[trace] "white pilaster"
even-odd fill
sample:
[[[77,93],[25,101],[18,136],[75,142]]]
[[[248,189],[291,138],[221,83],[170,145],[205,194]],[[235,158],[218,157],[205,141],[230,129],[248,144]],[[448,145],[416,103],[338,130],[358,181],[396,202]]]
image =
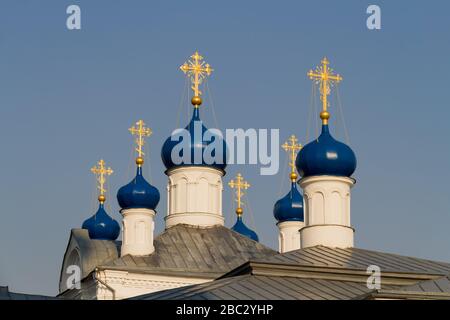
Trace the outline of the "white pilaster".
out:
[[[304,222],[300,221],[287,221],[283,222],[279,222],[277,225],[279,229],[279,253],[283,253],[299,249],[301,248],[300,229],[304,227]]]
[[[122,226],[123,230],[123,235],[121,251],[121,256],[128,254],[136,256],[148,255],[154,252],[154,246],[153,242],[154,238],[154,222],[155,210],[141,208],[139,209],[124,209],[120,211],[123,216]]]
[[[344,248],[353,247],[354,243],[354,230],[351,226],[350,219],[350,189],[354,186],[355,180],[347,177],[329,176],[312,176],[301,179],[299,183],[303,190],[304,198],[305,226],[300,231],[300,239],[302,248],[320,245],[332,247]]]
[[[168,170],[166,173],[169,179],[167,188],[168,194],[168,212],[165,218],[166,224],[166,228],[179,224],[185,224],[199,226],[203,226],[224,225],[224,219],[222,215],[222,195],[223,187],[222,183],[223,171],[207,167],[189,166],[187,167],[180,167]]]

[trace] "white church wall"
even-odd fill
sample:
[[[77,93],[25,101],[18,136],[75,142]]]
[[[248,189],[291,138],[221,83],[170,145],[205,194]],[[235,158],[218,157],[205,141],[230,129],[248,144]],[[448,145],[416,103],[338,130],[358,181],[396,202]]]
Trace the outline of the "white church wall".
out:
[[[279,231],[279,253],[283,253],[299,249],[301,248],[300,229],[304,226],[304,222],[298,221],[284,221],[286,222],[281,222],[277,224]]]
[[[123,256],[128,254],[137,256],[148,255],[154,252],[154,221],[155,211],[150,209],[145,209],[125,209],[120,211],[123,216],[122,227],[122,240],[121,255]]]
[[[304,196],[305,227],[300,230],[300,235],[301,247],[305,248],[318,245],[347,248],[354,246],[354,230],[351,226],[350,221],[350,191],[356,181],[352,178],[333,176],[311,176],[300,180],[300,185],[303,190]]]
[[[166,229],[177,224],[186,224],[200,226],[224,225],[224,219],[222,215],[222,197],[223,187],[222,180],[223,172],[216,169],[205,167],[192,167],[181,167],[170,170],[167,173],[169,179],[167,188],[168,194],[168,210],[166,218]]]

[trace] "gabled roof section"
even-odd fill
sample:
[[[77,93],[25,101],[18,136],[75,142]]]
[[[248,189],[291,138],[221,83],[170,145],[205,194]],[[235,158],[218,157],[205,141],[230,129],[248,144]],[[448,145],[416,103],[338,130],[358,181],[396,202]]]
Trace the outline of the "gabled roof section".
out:
[[[396,272],[413,273],[436,274],[446,275],[450,273],[450,263],[440,262],[405,256],[356,248],[348,248],[344,249],[321,246],[317,246],[308,248],[301,249],[282,254],[278,254],[262,260],[263,262],[290,265],[299,265],[323,267],[333,267],[362,270],[366,270],[369,265],[374,265],[379,266],[382,272]]]
[[[201,227],[179,224],[168,229],[154,239],[155,252],[148,256],[141,257],[126,255],[101,266],[104,269],[113,269],[162,274],[179,274],[183,276],[192,276],[206,278],[215,278],[241,265],[250,260],[268,258],[276,254],[277,252],[259,243],[241,235],[223,226]]]
[[[67,268],[72,265],[78,265],[81,270],[81,279],[85,278],[88,275],[99,265],[103,264],[118,258],[119,254],[120,242],[107,240],[94,240],[90,239],[87,229],[72,229],[71,232],[68,245],[64,257],[60,275],[60,292],[67,290],[65,282],[67,278]]]

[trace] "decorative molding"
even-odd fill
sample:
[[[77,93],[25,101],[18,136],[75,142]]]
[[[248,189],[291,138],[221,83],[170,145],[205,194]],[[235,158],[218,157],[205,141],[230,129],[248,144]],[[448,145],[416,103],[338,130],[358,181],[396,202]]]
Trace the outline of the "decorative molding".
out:
[[[99,280],[107,285],[114,290],[115,299],[123,299],[136,296],[159,291],[212,281],[214,279],[204,279],[179,277],[132,273],[131,272],[112,270],[103,270],[98,272],[97,276]],[[113,294],[112,294],[111,289],[107,288],[99,281],[97,284],[97,299],[112,299]]]

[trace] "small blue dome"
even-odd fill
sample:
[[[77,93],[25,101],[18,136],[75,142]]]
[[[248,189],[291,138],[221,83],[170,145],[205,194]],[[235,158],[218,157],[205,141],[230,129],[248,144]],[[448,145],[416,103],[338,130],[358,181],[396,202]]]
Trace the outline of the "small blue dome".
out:
[[[276,202],[274,206],[273,212],[275,219],[280,222],[289,221],[304,221],[303,197],[300,193],[297,188],[296,182],[291,182],[291,189],[287,195],[281,199]]]
[[[150,209],[154,210],[158,204],[160,199],[160,194],[157,188],[153,186],[146,181],[142,175],[142,167],[138,166],[137,169],[137,173],[134,179],[128,184],[120,188],[117,194],[117,199],[121,208],[124,209],[137,208],[141,208]]]
[[[355,171],[357,162],[355,155],[351,148],[345,144],[334,139],[331,135],[327,124],[322,124],[322,134],[315,140],[304,146],[297,156],[296,161],[296,166],[298,171],[302,177],[321,175],[326,175],[350,177]]]
[[[252,230],[247,227],[244,223],[242,219],[242,216],[238,216],[237,219],[236,223],[234,225],[231,229],[234,231],[255,241],[259,241],[258,235]]]
[[[161,153],[162,160],[166,168],[168,169],[179,166],[205,166],[215,168],[220,170],[224,170],[226,166],[227,156],[227,147],[225,142],[222,137],[210,132],[211,136],[206,137],[204,142],[204,133],[208,130],[204,125],[199,115],[199,108],[194,108],[192,119],[185,128],[189,132],[191,140],[186,143],[183,141],[184,135],[179,135],[178,140],[172,141],[171,136],[166,140],[162,148]],[[184,163],[183,154],[183,150],[180,150],[179,155],[182,163],[175,163],[172,159],[172,150],[179,144],[182,146],[187,144],[190,149],[190,156]],[[223,148],[220,150],[215,149],[211,151],[212,160],[206,159],[204,157],[204,153],[208,145],[214,143],[215,145],[218,138],[222,143]],[[197,130],[198,134],[194,134]],[[218,142],[216,146],[220,146]]]
[[[98,209],[96,213],[91,217],[83,222],[82,228],[88,230],[90,238],[98,240],[115,240],[119,235],[120,231],[120,227],[117,221],[108,215],[105,210],[103,204],[100,204]]]

